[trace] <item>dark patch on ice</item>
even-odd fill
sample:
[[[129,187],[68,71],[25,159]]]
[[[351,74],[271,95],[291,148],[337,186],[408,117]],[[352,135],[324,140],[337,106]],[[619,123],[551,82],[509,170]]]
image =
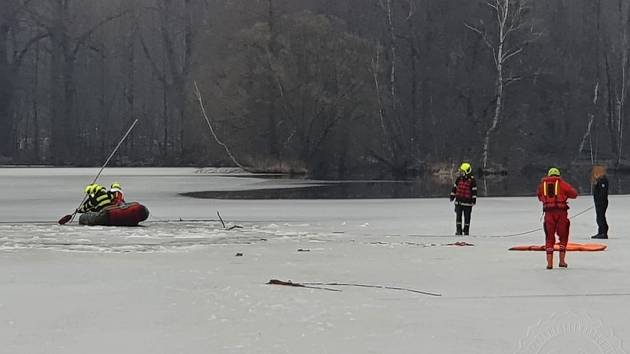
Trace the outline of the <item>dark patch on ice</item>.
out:
[[[372,199],[397,198],[442,197],[447,196],[449,191],[442,188],[432,188],[416,181],[386,181],[368,182],[362,181],[360,182],[327,182],[323,184],[280,188],[272,188],[225,191],[203,191],[183,193],[181,195],[195,198],[208,199]]]
[[[292,178],[283,176],[278,179],[271,176],[265,176],[266,182],[258,185],[263,188],[241,190],[213,191],[197,191],[180,194],[189,197],[207,199],[374,199],[397,198],[422,198],[447,197],[452,187],[453,180],[447,177],[441,178],[430,176],[407,180],[352,180],[336,181],[308,180]],[[541,178],[547,170],[541,171],[535,170],[503,176],[493,176],[486,178],[477,175],[477,182],[480,194],[492,197],[521,196],[534,196]],[[565,179],[576,187],[581,194],[588,194],[591,188],[588,175],[590,168],[572,173],[567,172]],[[610,194],[625,194],[630,183],[630,176],[619,174],[609,174]],[[275,183],[269,188],[264,188],[264,183]]]

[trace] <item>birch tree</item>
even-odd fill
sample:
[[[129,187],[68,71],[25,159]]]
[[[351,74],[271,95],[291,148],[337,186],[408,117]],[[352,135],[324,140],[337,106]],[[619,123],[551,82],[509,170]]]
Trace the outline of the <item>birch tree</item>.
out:
[[[509,64],[523,52],[525,44],[537,35],[533,32],[533,26],[528,19],[528,13],[527,0],[491,0],[486,3],[493,15],[493,21],[486,26],[483,20],[479,20],[479,25],[465,24],[467,28],[478,34],[485,45],[491,51],[493,67],[496,75],[494,88],[495,96],[495,102],[492,116],[483,136],[482,155],[482,167],[484,171],[488,171],[488,164],[491,141],[493,136],[499,129],[502,118],[506,97],[506,88],[512,83],[519,81],[520,77],[510,70]]]
[[[398,75],[398,50],[396,40],[398,33],[395,23],[395,5],[393,0],[378,0],[377,3],[385,19],[385,38],[382,42],[378,42],[375,47],[375,53],[372,58],[370,69],[372,76],[377,105],[379,127],[382,135],[384,152],[371,151],[371,155],[385,165],[396,175],[402,175],[409,162],[405,149],[405,142],[401,120],[400,104]]]
[[[614,93],[614,108],[615,117],[614,128],[616,135],[616,148],[617,156],[616,163],[619,167],[621,163],[623,154],[623,147],[625,115],[625,102],[627,97],[630,81],[630,60],[629,56],[630,48],[630,3],[620,0],[618,10],[618,17],[619,29],[617,35],[618,41],[616,53],[611,53],[615,57],[614,61],[618,62],[618,73],[612,81],[617,81],[613,85],[615,86]]]

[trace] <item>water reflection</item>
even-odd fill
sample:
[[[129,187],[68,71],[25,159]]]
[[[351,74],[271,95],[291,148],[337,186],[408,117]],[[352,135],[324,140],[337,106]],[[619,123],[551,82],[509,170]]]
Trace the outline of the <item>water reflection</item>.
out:
[[[449,177],[427,176],[427,177],[403,181],[316,181],[315,186],[312,181],[305,181],[304,185],[293,183],[285,188],[274,188],[228,191],[203,191],[184,193],[182,195],[197,198],[232,199],[366,199],[448,197],[453,182]],[[536,192],[542,176],[520,174],[518,175],[492,176],[478,178],[479,196],[534,196]],[[588,173],[563,176],[566,180],[578,189],[580,195],[591,194],[591,186]],[[630,182],[630,175],[620,174],[609,174],[611,194],[623,194],[623,185]]]

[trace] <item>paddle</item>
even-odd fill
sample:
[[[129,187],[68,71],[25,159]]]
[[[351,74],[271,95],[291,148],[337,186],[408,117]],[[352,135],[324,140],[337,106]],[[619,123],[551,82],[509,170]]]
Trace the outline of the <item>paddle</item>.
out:
[[[76,213],[76,209],[75,212],[73,214],[69,214],[62,217],[58,222],[60,225],[64,225],[65,224],[73,218]]]
[[[102,172],[116,152],[135,126],[138,121],[136,118],[130,127],[118,143],[101,168],[98,173],[93,180],[91,184],[93,184],[97,181],[100,176]],[[79,205],[72,214],[69,214],[62,217],[58,222],[60,225],[64,225],[73,219],[81,206],[85,201],[88,196],[84,195],[83,199]]]

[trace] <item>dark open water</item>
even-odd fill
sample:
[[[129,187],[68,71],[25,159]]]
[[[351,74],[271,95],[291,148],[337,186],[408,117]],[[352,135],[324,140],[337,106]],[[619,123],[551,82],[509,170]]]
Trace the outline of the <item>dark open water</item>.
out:
[[[314,181],[318,185],[313,186],[313,181],[309,180],[302,186],[298,183],[289,188],[283,188],[229,191],[203,191],[187,193],[183,195],[198,198],[234,199],[317,199],[410,198],[448,197],[452,186],[452,180],[448,178],[438,178],[433,175],[418,179],[401,181]],[[508,175],[506,176],[494,176],[477,178],[479,196],[534,196],[542,176]],[[621,194],[630,193],[630,174],[609,174],[610,188],[610,194]],[[580,195],[592,194],[588,173],[580,176],[565,176],[563,177],[577,189]]]

